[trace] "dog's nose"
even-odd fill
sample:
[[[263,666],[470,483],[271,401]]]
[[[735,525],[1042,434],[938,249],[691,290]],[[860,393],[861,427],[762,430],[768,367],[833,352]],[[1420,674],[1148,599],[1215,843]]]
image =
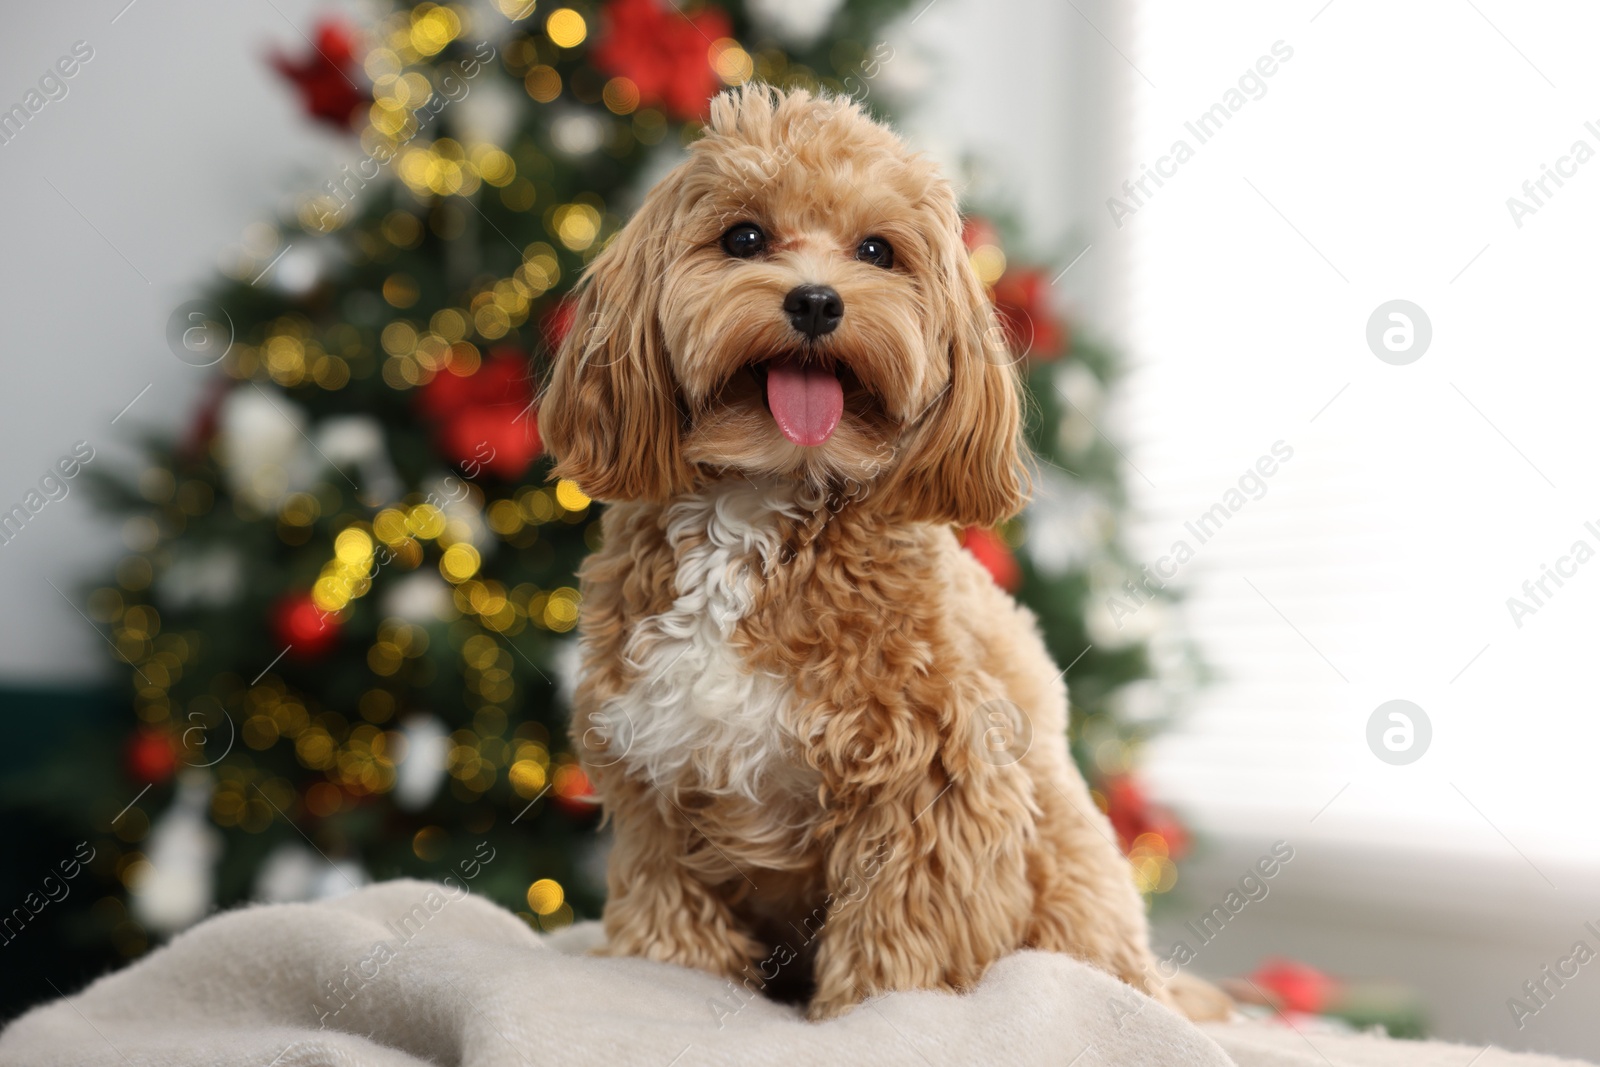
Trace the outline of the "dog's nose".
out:
[[[802,285],[791,290],[785,298],[783,305],[793,327],[813,340],[831,332],[840,324],[844,311],[843,303],[838,293],[831,287],[818,285]]]

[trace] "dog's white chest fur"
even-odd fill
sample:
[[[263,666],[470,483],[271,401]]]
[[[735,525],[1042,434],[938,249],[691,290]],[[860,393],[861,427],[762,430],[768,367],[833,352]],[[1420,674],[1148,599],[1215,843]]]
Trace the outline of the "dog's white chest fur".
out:
[[[741,479],[674,503],[667,512],[667,533],[677,555],[676,599],[669,610],[637,622],[624,651],[637,677],[627,693],[602,705],[601,718],[626,764],[663,788],[683,781],[691,769],[700,791],[743,795],[754,801],[768,799],[774,788],[794,787],[800,779],[783,719],[793,691],[783,678],[750,670],[730,640],[739,621],[751,610],[763,567],[775,563],[781,545],[779,520],[796,515],[793,486],[758,486]]]

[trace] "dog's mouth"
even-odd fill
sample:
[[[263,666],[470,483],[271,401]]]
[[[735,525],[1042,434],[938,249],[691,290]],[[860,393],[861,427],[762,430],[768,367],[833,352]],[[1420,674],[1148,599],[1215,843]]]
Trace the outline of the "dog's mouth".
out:
[[[850,373],[831,360],[797,354],[784,354],[750,365],[751,372],[764,393],[767,408],[783,436],[795,445],[813,447],[823,444],[832,436],[843,414],[845,388],[840,376]]]

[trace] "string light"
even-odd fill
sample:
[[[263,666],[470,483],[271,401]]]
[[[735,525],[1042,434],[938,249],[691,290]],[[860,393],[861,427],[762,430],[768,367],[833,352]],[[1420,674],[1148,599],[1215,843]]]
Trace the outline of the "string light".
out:
[[[447,7],[439,7],[423,4],[414,13],[410,36],[412,46],[421,56],[431,56],[436,54],[460,34],[461,23],[454,11]]]
[[[531,98],[540,103],[548,103],[554,100],[560,95],[562,87],[561,76],[553,67],[541,64],[533,67],[529,70],[524,79],[525,88]]]
[[[737,41],[729,38],[722,38],[713,42],[708,49],[708,59],[713,69],[724,83],[731,86],[737,86],[749,80],[754,72],[754,62],[752,58]]]
[[[561,48],[568,49],[574,48],[583,42],[587,35],[587,26],[582,16],[576,11],[570,8],[560,8],[550,14],[546,21],[546,34],[553,44]]]
[[[565,903],[565,893],[561,885],[553,879],[545,878],[534,882],[529,886],[526,895],[529,906],[537,915],[547,916],[556,912]]]

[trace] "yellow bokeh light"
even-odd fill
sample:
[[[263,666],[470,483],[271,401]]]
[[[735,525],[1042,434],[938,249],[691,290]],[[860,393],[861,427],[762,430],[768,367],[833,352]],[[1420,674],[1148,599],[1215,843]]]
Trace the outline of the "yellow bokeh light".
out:
[[[405,86],[405,105],[414,110],[420,108],[429,102],[433,95],[433,88],[428,79],[421,74],[414,71],[402,76],[400,80]]]
[[[539,295],[553,287],[560,281],[560,266],[553,247],[542,242],[536,242],[525,248],[523,264],[512,277],[520,278],[530,291],[530,295]]]
[[[388,73],[376,78],[373,85],[373,95],[375,103],[389,111],[404,108],[409,88],[401,79],[399,73]]]
[[[750,55],[735,41],[729,38],[723,38],[713,42],[708,51],[709,62],[721,80],[727,85],[739,85],[750,79],[754,72],[754,63]]]
[[[619,76],[609,80],[603,88],[602,99],[608,109],[619,115],[630,114],[638,107],[641,97],[638,87],[631,79]]]
[[[527,892],[528,904],[535,913],[542,916],[549,915],[557,911],[564,902],[564,891],[558,882],[552,879],[541,879],[531,884]]]
[[[476,346],[467,341],[460,341],[451,345],[447,361],[447,369],[461,377],[469,376],[477,371],[481,363],[481,356]],[[463,329],[467,328],[466,318],[463,318]]]
[[[369,535],[361,529],[350,528],[341,532],[335,539],[335,556],[340,562],[354,566],[370,565],[373,554],[373,543]]]
[[[431,330],[452,345],[465,339],[468,327],[466,318],[458,309],[446,308],[435,313],[430,321]]]
[[[1130,853],[1135,853],[1143,850],[1151,854],[1165,857],[1169,855],[1169,846],[1166,840],[1159,834],[1146,832],[1140,835],[1134,839]]]
[[[378,538],[392,546],[405,540],[408,536],[405,516],[399,509],[390,507],[381,511],[373,518],[373,529]]]
[[[543,621],[545,626],[554,632],[565,632],[570,630],[577,624],[579,613],[579,600],[577,591],[568,587],[562,587],[552,592],[546,602],[543,611]]]
[[[409,322],[397,321],[387,325],[380,334],[380,344],[384,351],[391,355],[407,355],[415,351],[418,338],[416,330]]]
[[[548,103],[560,95],[562,84],[560,74],[553,68],[547,65],[537,65],[529,70],[524,80],[526,90],[533,99],[541,103]]]
[[[493,503],[486,511],[486,520],[490,528],[502,536],[516,534],[524,525],[521,513],[514,501],[502,499]]]
[[[432,539],[438,537],[445,530],[446,520],[440,509],[429,504],[420,504],[411,509],[407,518],[407,527],[413,536],[423,539]]]
[[[427,826],[418,831],[414,836],[412,845],[414,854],[422,860],[435,861],[442,857],[449,835],[441,826]]]
[[[313,585],[311,596],[316,607],[325,612],[336,612],[342,610],[349,602],[348,593],[344,585],[335,576],[320,577]]]
[[[474,325],[478,333],[486,339],[494,340],[504,336],[510,329],[510,318],[505,311],[493,303],[478,308],[474,313]]]
[[[561,8],[551,13],[546,22],[546,33],[552,43],[562,48],[573,48],[582,43],[587,35],[587,25],[581,14],[570,8]]]
[[[476,574],[481,564],[481,558],[477,550],[468,543],[458,542],[445,550],[440,559],[439,567],[442,575],[448,580],[454,583],[464,582]]]
[[[521,796],[530,798],[537,795],[545,786],[547,776],[544,766],[532,759],[523,758],[513,763],[508,774],[509,781],[514,790]]]
[[[398,56],[393,50],[379,46],[368,53],[364,62],[364,68],[369,77],[376,80],[388,75],[398,74],[403,67]]]
[[[589,506],[591,500],[579,487],[576,482],[566,479],[560,479],[555,490],[556,499],[562,508],[573,512],[580,511]]]
[[[406,308],[415,304],[420,295],[420,290],[415,280],[409,276],[401,273],[396,273],[386,278],[382,285],[382,292],[385,300],[392,306],[399,308]]]
[[[495,187],[507,186],[516,176],[516,166],[511,157],[501,149],[491,146],[479,146],[474,147],[471,156],[473,165],[483,180]]]
[[[435,55],[459,34],[461,27],[460,21],[454,11],[447,7],[432,7],[416,18],[411,29],[410,39],[413,48],[422,55]]]
[[[505,17],[513,21],[524,19],[533,13],[536,7],[536,0],[496,0],[496,6]]]
[[[1006,268],[1006,258],[1002,250],[994,245],[981,245],[970,253],[970,260],[974,270],[985,285],[993,285],[1003,275]]]
[[[590,204],[574,203],[556,208],[553,214],[555,233],[562,244],[572,251],[581,251],[590,247],[598,237],[601,218],[599,212]]]
[[[391,137],[400,138],[408,123],[414,122],[409,112],[404,107],[389,100],[380,98],[375,101],[369,112],[370,121],[380,132]]]

